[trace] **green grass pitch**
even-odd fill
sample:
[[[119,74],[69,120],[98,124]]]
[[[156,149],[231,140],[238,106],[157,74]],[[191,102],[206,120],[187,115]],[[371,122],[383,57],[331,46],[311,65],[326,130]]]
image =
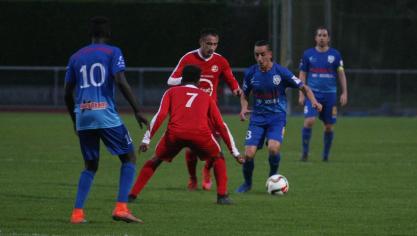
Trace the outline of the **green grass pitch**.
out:
[[[289,117],[283,146],[280,173],[288,177],[290,188],[287,196],[275,197],[267,194],[264,186],[268,171],[266,150],[259,151],[255,160],[254,185],[251,192],[240,195],[233,192],[242,181],[241,167],[227,154],[227,160],[230,194],[235,203],[231,206],[215,205],[216,194],[213,188],[210,192],[200,190],[193,192],[186,191],[187,175],[183,153],[170,164],[162,164],[143,192],[138,201],[130,205],[132,212],[146,222],[142,225],[111,221],[111,215],[118,188],[119,160],[108,153],[102,146],[100,167],[85,207],[86,216],[90,223],[83,225],[70,225],[69,219],[75,196],[79,174],[83,166],[77,138],[73,132],[69,117],[65,114],[35,113],[0,113],[0,235],[200,235],[417,235],[417,118],[360,118],[340,117],[336,126],[334,143],[329,163],[322,163],[320,156],[322,145],[322,126],[318,122],[313,132],[311,160],[306,163],[299,162],[302,117]],[[236,115],[229,115],[225,117],[239,147],[242,151],[247,123],[241,123]],[[136,143],[141,140],[144,130],[139,130],[131,115],[125,113],[123,117]],[[151,155],[158,138],[154,138],[150,152],[138,156],[137,171]],[[200,161],[198,169],[200,175],[202,165]]]

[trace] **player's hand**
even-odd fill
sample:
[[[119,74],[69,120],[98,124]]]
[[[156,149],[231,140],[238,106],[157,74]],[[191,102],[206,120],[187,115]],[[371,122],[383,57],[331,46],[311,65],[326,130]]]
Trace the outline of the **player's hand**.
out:
[[[340,102],[341,106],[345,106],[346,105],[348,100],[347,95],[347,93],[342,93],[340,97]]]
[[[143,143],[142,142],[139,148],[140,151],[142,152],[146,152],[149,148],[149,144]]]
[[[241,121],[245,121],[246,119],[246,114],[251,112],[253,111],[246,109],[248,108],[242,108],[242,109],[239,115],[240,115],[240,119]]]
[[[236,89],[232,91],[232,92],[234,96],[236,96],[240,97],[242,94],[242,90],[239,88]]]
[[[147,128],[148,124],[148,120],[144,117],[142,113],[139,112],[135,112],[134,114],[137,121],[141,129],[143,128],[143,126],[144,124]]]
[[[312,103],[312,105],[313,109],[314,108],[319,112],[323,111],[322,110],[322,104],[318,103],[319,102],[316,102]]]
[[[305,104],[305,98],[304,94],[301,93],[300,92],[299,97],[298,101],[299,105],[304,106]]]
[[[240,154],[238,156],[234,156],[235,160],[240,164],[243,164],[245,161],[244,157]]]

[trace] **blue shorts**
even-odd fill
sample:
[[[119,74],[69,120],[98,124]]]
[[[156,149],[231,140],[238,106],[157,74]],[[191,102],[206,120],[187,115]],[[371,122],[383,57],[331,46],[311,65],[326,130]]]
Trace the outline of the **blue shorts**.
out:
[[[275,140],[282,143],[284,135],[286,122],[286,113],[262,114],[257,114],[253,113],[251,116],[249,125],[248,130],[246,135],[245,146],[257,146],[258,149],[262,148],[265,138],[268,140]]]
[[[81,149],[82,155],[83,153],[84,160],[94,160],[99,158],[100,144],[100,138],[106,146],[109,152],[113,155],[120,155],[129,153],[134,151],[134,147],[132,143],[132,140],[127,130],[124,125],[115,127],[99,129],[80,130],[78,133]]]
[[[314,117],[315,117],[319,114],[319,119],[323,121],[323,123],[328,124],[335,124],[336,122],[337,114],[337,110],[336,101],[337,97],[336,93],[325,93],[313,92],[315,97],[318,102],[322,104],[323,108],[321,112],[319,113],[316,109],[312,107],[311,101],[307,99],[306,100],[304,108],[304,114],[305,118]]]

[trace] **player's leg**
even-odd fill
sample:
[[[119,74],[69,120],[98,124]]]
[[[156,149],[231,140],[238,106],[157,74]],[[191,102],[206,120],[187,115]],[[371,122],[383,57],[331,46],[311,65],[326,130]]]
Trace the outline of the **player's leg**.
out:
[[[329,93],[331,94],[326,94],[325,101],[326,102],[321,102],[325,105],[323,105],[323,109],[320,115],[320,117],[324,124],[323,141],[324,145],[323,149],[322,158],[323,161],[328,161],[329,155],[333,140],[334,136],[334,124],[336,123],[337,115],[336,98],[336,94],[335,94]]]
[[[252,179],[254,168],[254,158],[258,148],[262,148],[265,137],[265,131],[264,127],[256,125],[250,123],[248,129],[247,134],[245,138],[245,162],[242,166],[242,170],[244,179],[244,183],[239,186],[236,192],[241,193],[247,192],[251,189],[252,185]]]
[[[207,191],[211,189],[212,184],[210,171],[212,167],[216,168],[216,165],[214,165],[214,160],[216,159],[209,158],[205,158],[205,165],[203,166],[202,175],[203,178],[202,183],[202,189]],[[212,128],[213,137],[214,137],[218,144],[219,143],[220,145],[221,138],[219,133],[214,130],[214,128]],[[222,152],[220,150],[220,156],[224,158],[224,156]],[[213,171],[216,172],[216,170]]]
[[[302,152],[301,161],[307,161],[308,159],[310,140],[311,140],[312,132],[313,125],[315,124],[315,118],[317,115],[317,111],[312,107],[311,103],[307,98],[304,108],[304,117],[305,115],[304,123],[302,131]]]
[[[199,137],[194,137],[190,142],[190,147],[197,152],[199,156],[206,157],[213,163],[214,175],[216,180],[217,188],[217,204],[228,205],[233,203],[228,196],[227,183],[228,179],[227,174],[226,163],[224,157],[221,153],[221,149],[219,144],[212,134],[209,136],[203,135]]]
[[[280,148],[284,137],[285,131],[286,119],[285,115],[275,115],[270,118],[269,122],[269,126],[267,130],[266,136],[268,141],[268,145],[269,159],[268,157],[270,167],[269,176],[274,175],[278,173],[279,166],[281,158],[280,152]]]
[[[189,179],[187,187],[191,191],[195,190],[197,187],[197,178],[196,174],[197,160],[198,160],[197,156],[193,151],[188,148],[187,148],[185,152],[185,159],[187,168],[189,175]]]
[[[158,143],[153,157],[145,163],[140,172],[129,194],[129,201],[134,201],[146,185],[158,167],[162,162],[162,161],[166,161],[170,162],[179,152],[184,146],[184,144],[176,141],[176,138],[173,134],[165,133]]]
[[[127,206],[128,198],[128,194],[133,181],[136,170],[136,157],[134,151],[134,147],[132,143],[132,140],[125,126],[121,125],[122,126],[114,127],[110,128],[100,129],[99,133],[102,140],[111,154],[118,155],[121,162],[119,181],[119,187],[116,205],[114,209],[112,214],[112,218],[117,221],[124,221],[130,223],[130,222],[143,223],[143,221],[133,216]]]
[[[86,222],[84,213],[83,209],[94,179],[95,174],[98,168],[99,158],[99,137],[97,134],[96,130],[86,130],[84,131],[79,131],[78,133],[81,150],[84,160],[85,165],[85,169],[81,172],[78,184],[76,199],[73,211],[71,217],[71,223],[75,224],[84,223]]]
[[[141,192],[155,172],[156,170],[162,162],[163,161],[156,156],[153,156],[150,160],[146,161],[144,165],[140,171],[138,176],[129,194],[129,202],[133,202]]]

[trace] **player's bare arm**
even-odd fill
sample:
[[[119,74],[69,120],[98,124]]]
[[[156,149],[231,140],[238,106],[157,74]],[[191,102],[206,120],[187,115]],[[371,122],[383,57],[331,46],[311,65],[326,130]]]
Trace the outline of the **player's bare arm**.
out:
[[[317,111],[321,112],[322,108],[322,105],[319,103],[317,101],[314,96],[313,92],[311,90],[308,86],[304,84],[301,88],[300,86],[300,91],[302,91],[307,98],[311,101],[312,105],[313,108],[317,109]]]
[[[75,106],[73,94],[75,88],[75,84],[73,83],[65,83],[64,88],[65,92],[64,96],[65,102],[67,109],[73,123],[73,126],[75,133],[76,131],[75,115],[74,110]]]
[[[304,106],[305,102],[305,97],[303,92],[301,91],[299,91],[299,97],[298,101],[301,106]],[[306,84],[306,72],[302,71],[301,70],[299,74],[299,79],[304,83],[302,84]]]
[[[248,98],[243,92],[240,97],[241,108],[240,115],[240,119],[241,121],[245,121],[246,119],[246,114],[252,112],[248,109],[249,101],[248,103]]]
[[[340,102],[342,106],[345,106],[347,104],[348,100],[347,82],[346,76],[344,70],[341,68],[339,68],[337,74],[338,72],[338,76],[340,84],[341,89]]]
[[[134,111],[134,114],[137,121],[141,129],[142,127],[143,129],[143,125],[148,126],[148,121],[139,110],[139,106],[137,103],[130,86],[127,81],[124,72],[117,72],[115,76],[115,81],[119,89],[122,93],[126,100],[127,100]]]

